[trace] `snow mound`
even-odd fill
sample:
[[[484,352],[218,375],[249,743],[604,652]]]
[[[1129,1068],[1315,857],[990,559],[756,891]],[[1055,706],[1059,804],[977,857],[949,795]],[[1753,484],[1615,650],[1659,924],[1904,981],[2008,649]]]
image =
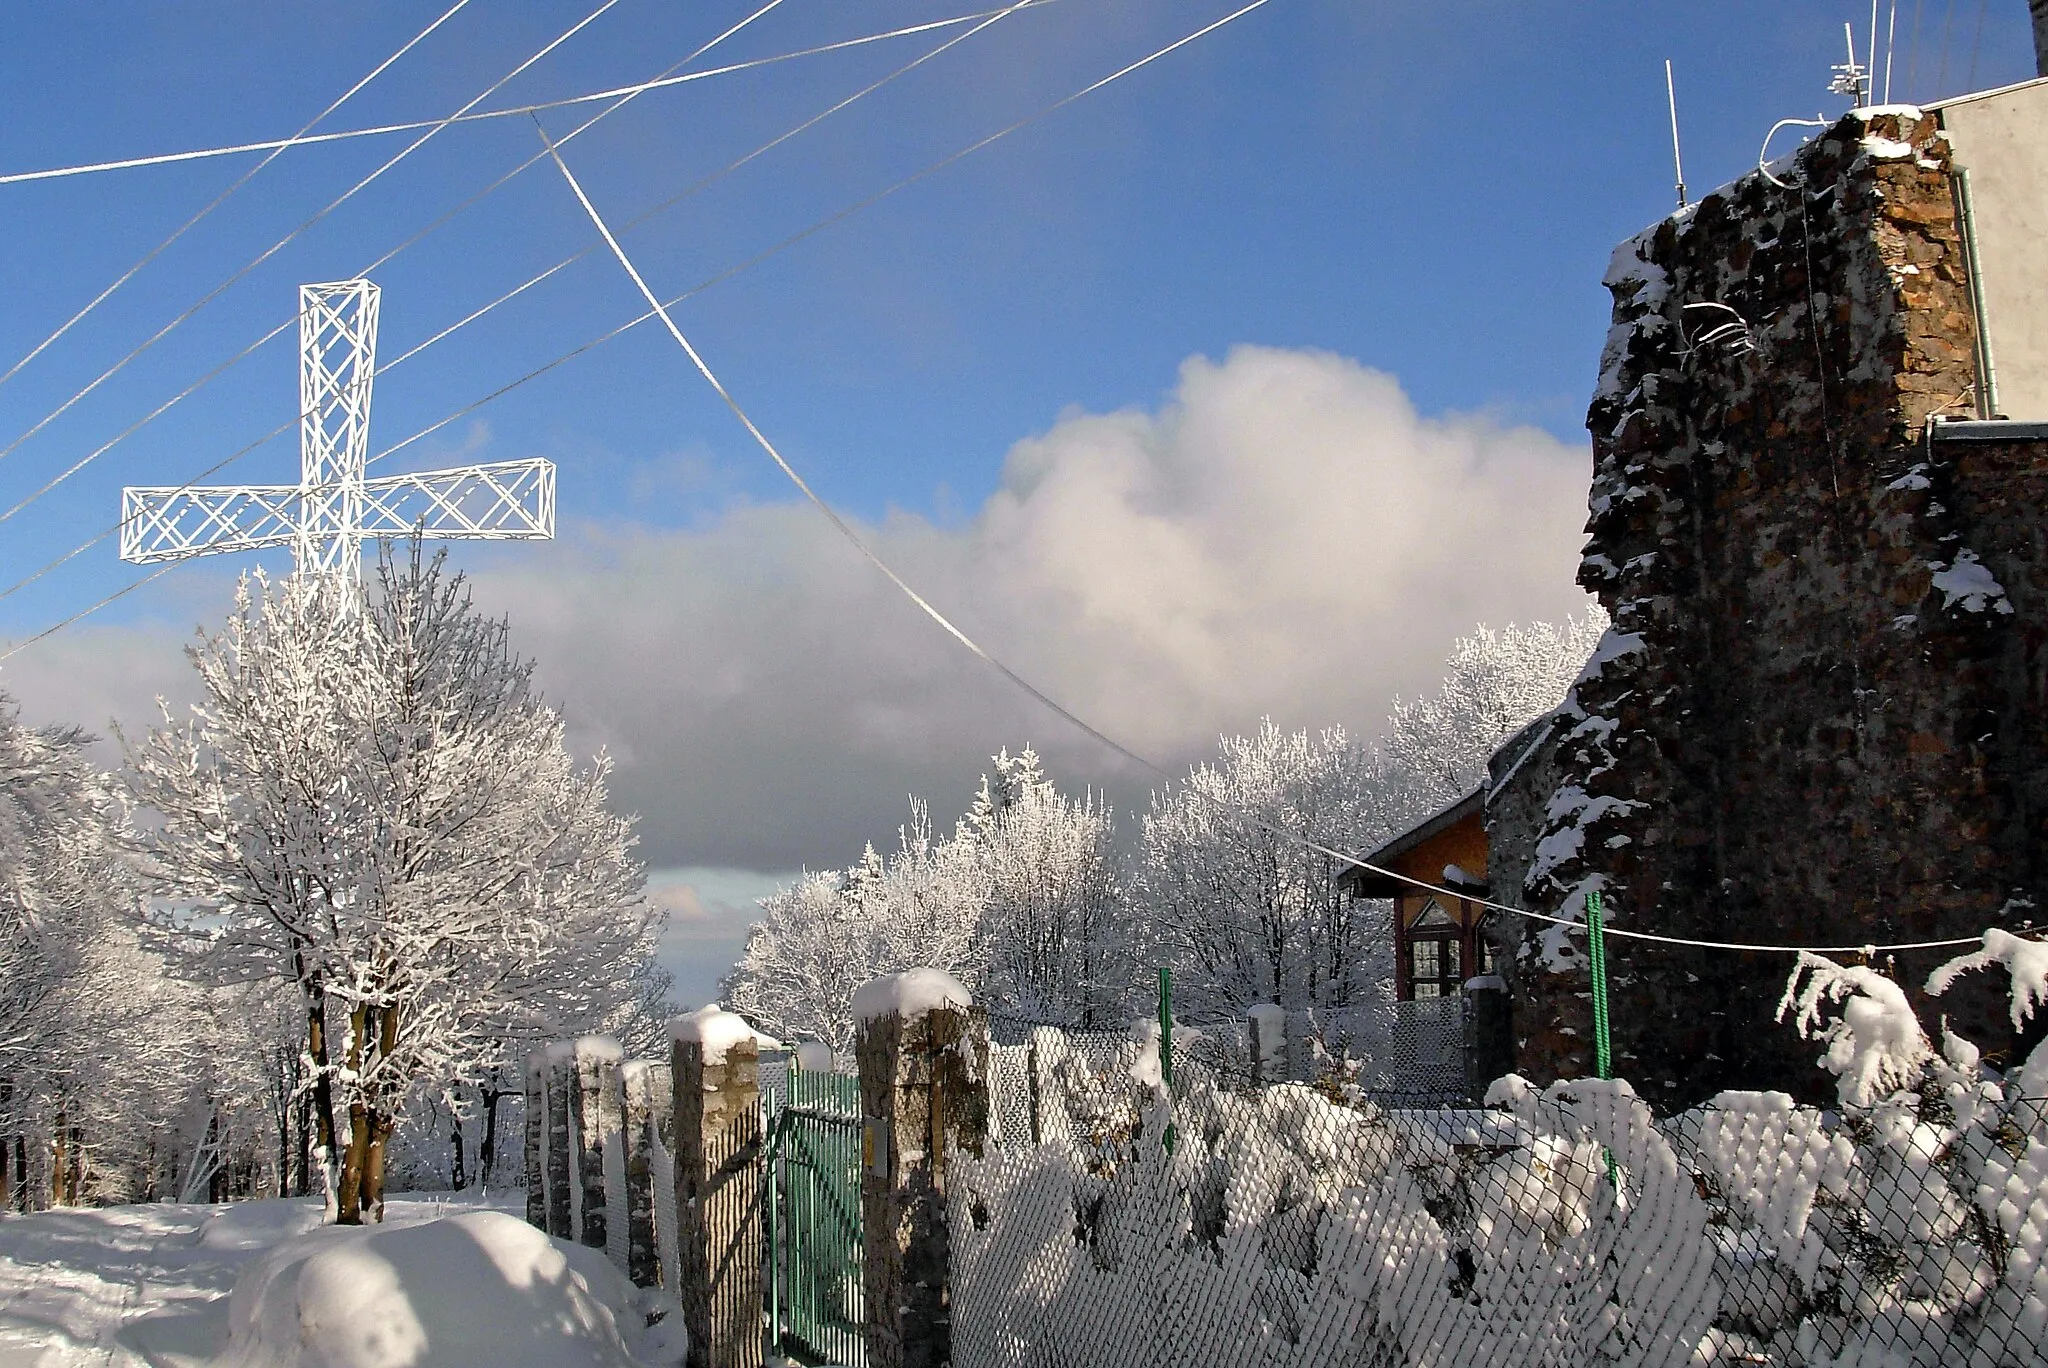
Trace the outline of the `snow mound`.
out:
[[[234,1203],[219,1208],[207,1217],[192,1237],[195,1248],[220,1251],[248,1251],[264,1249],[322,1226],[326,1220],[322,1202],[319,1198]]]
[[[679,1368],[685,1358],[679,1313],[646,1328],[645,1295],[632,1287],[598,1251],[558,1241],[504,1212],[480,1210],[404,1227],[323,1227],[281,1244],[245,1269],[229,1297],[230,1342],[215,1368]]]
[[[871,980],[855,992],[851,1006],[856,1022],[863,1024],[891,1015],[907,1018],[922,1015],[939,1008],[964,1008],[972,1004],[969,992],[955,977],[940,970],[929,968],[915,968]]]

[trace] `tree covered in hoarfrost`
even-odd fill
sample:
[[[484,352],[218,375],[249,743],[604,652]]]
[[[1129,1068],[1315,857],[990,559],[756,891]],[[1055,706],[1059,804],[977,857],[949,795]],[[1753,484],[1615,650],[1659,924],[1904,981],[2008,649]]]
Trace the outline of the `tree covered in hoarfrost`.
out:
[[[605,810],[606,760],[579,769],[566,749],[563,719],[534,692],[531,664],[512,653],[506,622],[483,618],[440,556],[424,561],[415,542],[408,558],[382,557],[373,593],[332,577],[244,578],[229,623],[188,650],[205,697],[182,722],[170,716],[128,753],[134,796],[162,819],[146,832],[147,870],[171,941],[209,984],[289,984],[299,1001],[315,1144],[337,1220],[351,1224],[381,1209],[384,1159],[408,1089],[468,1078],[498,1059],[506,1041],[626,1027],[643,1004],[659,920],[630,852],[630,824]]]
[[[934,837],[926,805],[914,800],[911,820],[886,859],[871,847],[845,871],[806,874],[761,902],[763,914],[726,984],[727,1003],[771,1032],[792,1039],[817,1038],[842,1051],[852,1042],[852,992],[877,975],[920,966],[938,967],[962,979],[992,1011],[1086,1027],[1112,1019],[1128,978],[1121,956],[1129,939],[1114,926],[1122,905],[1111,815],[1100,803],[1061,796],[1028,748],[1019,755],[999,753],[967,813],[949,837]]]
[[[1237,1015],[1254,1003],[1275,1002],[1291,1008],[1342,1008],[1370,1000],[1385,969],[1372,958],[1387,942],[1384,912],[1347,897],[1337,885],[1346,863],[1306,847],[1298,836],[1340,852],[1353,850],[1391,829],[1392,793],[1379,757],[1338,728],[1287,732],[1266,719],[1253,735],[1223,737],[1217,760],[1198,764],[1180,784],[1155,793],[1144,823],[1134,906],[1151,953],[1176,969],[1176,1004],[1198,1016]]]
[[[1417,818],[1457,800],[1484,780],[1489,755],[1530,721],[1559,705],[1595,648],[1608,623],[1604,610],[1595,604],[1557,624],[1541,621],[1494,630],[1482,624],[1454,643],[1443,682],[1433,692],[1415,701],[1395,700],[1382,748],[1388,773],[1398,775]]]
[[[18,1207],[126,1194],[137,1186],[133,1169],[160,1141],[167,1116],[176,1106],[197,1047],[177,1028],[193,997],[163,979],[161,962],[139,942],[139,888],[125,847],[126,819],[114,787],[88,760],[86,735],[76,729],[23,727],[12,702],[0,696],[0,1190]],[[95,1152],[91,1163],[83,1149],[88,1136]]]
[[[977,1000],[995,1014],[1086,1029],[1118,1025],[1137,968],[1128,927],[1122,924],[1123,892],[1112,812],[1092,795],[1078,800],[1061,794],[1043,773],[1036,753],[1028,747],[1017,755],[999,752],[956,836],[978,882],[979,903],[973,962]]]
[[[852,1044],[851,998],[872,977],[924,965],[968,976],[976,911],[974,874],[955,843],[934,839],[925,805],[914,801],[911,820],[899,830],[898,847],[885,859],[869,844],[859,861],[843,871],[808,873],[761,901],[763,916],[750,932],[740,960],[724,982],[728,1005],[771,1033],[793,1040],[814,1038],[844,1053]]]
[[[1224,737],[1216,760],[1197,765],[1180,785],[1155,793],[1144,826],[1135,911],[1157,956],[1179,971],[1177,997],[1197,1012],[1235,1013],[1256,1002],[1324,1011],[1367,1005],[1391,979],[1388,913],[1383,901],[1352,901],[1338,887],[1348,863],[1308,848],[1298,837],[1348,855],[1366,851],[1469,791],[1484,778],[1489,754],[1521,727],[1560,703],[1598,640],[1606,620],[1596,606],[1560,625],[1540,622],[1494,630],[1482,626],[1454,643],[1442,684],[1418,701],[1396,701],[1382,742],[1367,746],[1340,730],[1284,732],[1268,720],[1251,736]]]

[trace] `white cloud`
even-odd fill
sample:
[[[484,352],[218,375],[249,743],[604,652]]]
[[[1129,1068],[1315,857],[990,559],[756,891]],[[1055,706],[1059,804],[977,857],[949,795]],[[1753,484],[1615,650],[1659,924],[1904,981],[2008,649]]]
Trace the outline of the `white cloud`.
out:
[[[1586,454],[1539,431],[1479,417],[1419,418],[1394,379],[1329,354],[1242,347],[1220,362],[1190,359],[1169,402],[1156,412],[1072,413],[1009,452],[999,489],[959,527],[900,512],[867,531],[884,555],[975,638],[1076,712],[1161,764],[1180,766],[1267,713],[1288,724],[1378,729],[1394,694],[1428,687],[1453,638],[1478,623],[1562,616],[1584,604],[1573,577],[1584,514]],[[680,532],[618,525],[578,529],[561,547],[482,576],[479,594],[505,612],[588,742],[609,744],[620,762],[618,792],[640,810],[653,856],[777,868],[842,864],[894,831],[907,791],[929,794],[940,817],[965,802],[987,753],[1033,741],[1064,780],[1102,784],[1130,802],[1152,783],[1007,686],[918,613],[807,506],[738,506],[716,523]]]
[[[1453,639],[1477,623],[1560,617],[1584,604],[1574,579],[1589,461],[1582,448],[1483,416],[1420,418],[1394,378],[1326,353],[1240,347],[1220,362],[1192,358],[1159,410],[1069,415],[1010,450],[995,494],[957,524],[900,512],[866,530],[882,553],[967,631],[1081,716],[1170,768],[1211,752],[1217,733],[1276,721],[1377,731],[1395,694],[1429,687]],[[565,528],[560,543],[500,555],[466,551],[483,604],[511,615],[518,648],[538,658],[543,686],[568,709],[579,744],[614,751],[616,801],[642,815],[643,855],[653,863],[769,870],[845,865],[867,840],[888,844],[910,791],[928,795],[940,821],[964,804],[989,752],[1034,742],[1062,782],[1104,785],[1126,807],[1153,783],[1018,694],[925,619],[804,504],[743,505],[687,530],[616,523]],[[15,659],[3,680],[32,720],[148,721],[150,694],[187,688],[177,633],[104,629],[64,634]]]

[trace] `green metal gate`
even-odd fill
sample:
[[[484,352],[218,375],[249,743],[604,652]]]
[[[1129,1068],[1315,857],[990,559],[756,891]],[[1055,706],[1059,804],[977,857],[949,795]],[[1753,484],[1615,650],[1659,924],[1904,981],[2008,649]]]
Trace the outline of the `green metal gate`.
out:
[[[862,1125],[857,1076],[801,1069],[791,1059],[783,1103],[769,1121],[767,1151],[768,1189],[765,1213],[767,1255],[767,1323],[770,1348],[796,1360],[864,1368],[861,1211]]]

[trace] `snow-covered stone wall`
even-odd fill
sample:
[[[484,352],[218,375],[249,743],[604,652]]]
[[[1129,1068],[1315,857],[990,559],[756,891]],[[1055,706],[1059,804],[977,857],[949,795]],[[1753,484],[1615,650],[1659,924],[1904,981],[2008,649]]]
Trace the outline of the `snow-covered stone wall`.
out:
[[[2048,859],[2048,523],[2048,453],[2041,442],[1929,441],[1931,416],[1973,417],[1974,329],[1945,141],[1932,115],[1896,110],[1853,113],[1766,173],[1748,175],[1621,246],[1606,279],[1615,313],[1589,418],[1595,464],[1581,582],[1601,597],[1614,625],[1568,701],[1546,766],[1541,794],[1499,816],[1494,845],[1517,851],[1526,906],[1578,916],[1588,890],[1602,889],[1610,925],[1722,941],[1856,945],[1964,935],[2030,918]],[[1786,964],[1774,957],[1647,948],[1610,937],[1616,1069],[1665,1112],[1740,1085],[1813,1096],[1812,1050],[1769,1024]],[[1537,1080],[1593,1073],[1585,945],[1579,935],[1525,923],[1510,961],[1519,1067]],[[1943,1004],[1961,1029],[1995,1049],[2009,1041],[1990,995]],[[1902,980],[1917,985],[1940,954],[1901,961]]]

